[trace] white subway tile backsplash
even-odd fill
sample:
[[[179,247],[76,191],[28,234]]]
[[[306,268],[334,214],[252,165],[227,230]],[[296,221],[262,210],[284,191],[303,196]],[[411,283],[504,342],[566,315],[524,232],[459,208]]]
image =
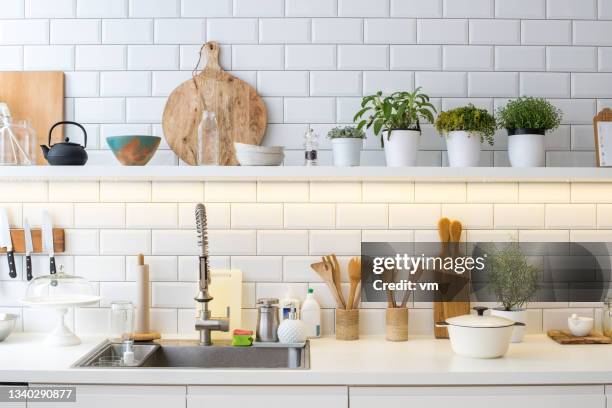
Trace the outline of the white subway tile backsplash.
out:
[[[283,46],[279,45],[237,45],[232,47],[232,65],[233,69],[242,70],[282,70],[284,66],[284,57],[285,51]]]
[[[220,182],[206,182],[205,187],[205,200],[208,202],[255,202],[257,195],[257,184],[253,182],[232,182],[228,183]]]
[[[151,182],[100,182],[100,202],[151,202]]]
[[[2,5],[3,6],[0,12],[0,18],[5,19],[10,19],[15,18],[15,19],[24,17],[24,11],[25,7],[24,4],[25,0],[5,0]]]
[[[335,69],[337,65],[336,59],[337,51],[336,45],[287,45],[285,48],[285,68],[289,70],[326,70]]]
[[[309,92],[309,79],[308,72],[302,71],[259,71],[257,77],[257,88],[260,94],[264,96],[308,96]]]
[[[140,19],[136,20],[132,19],[111,19],[102,21],[102,42],[110,44],[149,44],[153,43],[154,34],[153,33],[153,20],[147,19]]]
[[[493,17],[494,11],[494,0],[444,0],[443,9],[445,18],[489,18]]]
[[[288,229],[333,229],[335,226],[335,204],[285,204],[284,209],[284,227]]]
[[[260,20],[259,31],[259,35],[260,43],[284,43],[288,44],[293,43],[297,43],[297,44],[310,42],[310,20],[306,19],[296,19],[280,18],[278,19],[264,19]]]
[[[304,255],[308,254],[309,244],[309,232],[304,230],[266,231],[257,231],[257,255]]]
[[[337,16],[338,8],[337,0],[311,0],[307,2],[300,0],[286,0],[285,5],[285,12],[287,16],[292,17],[333,17]]]
[[[540,229],[544,228],[544,220],[545,208],[543,204],[495,204],[494,209],[494,227],[497,229]]]
[[[148,72],[139,72],[119,71],[117,72],[102,72],[100,75],[100,96],[107,97],[136,96],[146,96],[151,95],[151,74]]]
[[[442,17],[442,0],[432,0],[425,2],[417,0],[391,0],[391,17],[406,17],[431,18]]]
[[[234,16],[243,17],[269,17],[284,16],[284,0],[233,0],[234,5],[233,6]]]
[[[194,304],[193,295],[194,287],[192,283],[174,282],[154,282],[152,285],[151,305],[156,308],[162,307],[167,308],[193,308]]]
[[[178,17],[180,13],[180,0],[130,0],[129,5],[129,13],[131,18],[148,18],[153,17],[157,18],[162,17]]]
[[[449,97],[463,97],[467,96],[467,86],[468,78],[466,73],[462,72],[417,72],[415,75],[415,86],[425,88],[428,95],[434,97],[446,96]]]
[[[504,97],[514,97],[518,96],[519,89],[519,77],[518,73],[494,72],[482,72],[478,73],[468,73],[468,96],[473,97],[483,97],[487,96]]]
[[[338,204],[336,215],[336,228],[341,229],[387,229],[389,216],[388,213],[388,206],[385,204]]]
[[[258,42],[258,21],[254,19],[211,19],[207,21],[207,38],[212,39],[224,44],[253,44]]]
[[[417,21],[417,42],[420,44],[468,44],[468,24],[467,20],[459,19],[451,19],[447,20],[441,19],[425,19]]]
[[[344,70],[384,70],[388,69],[389,51],[389,47],[381,45],[342,45],[338,47],[338,68]]]
[[[361,184],[356,182],[310,182],[310,202],[361,202]]]
[[[78,203],[74,205],[74,225],[78,228],[123,228],[126,226],[125,221],[125,205],[122,203]]]
[[[155,35],[155,43],[160,44],[201,44],[205,42],[206,35],[205,28],[205,21],[202,19],[157,19],[154,27]]]
[[[339,230],[333,231],[310,231],[310,239],[309,250],[310,255],[327,255],[331,253],[338,255],[354,256],[359,254],[361,250],[361,231],[343,231]]]
[[[69,18],[74,17],[75,7],[76,0],[25,0],[25,14],[26,18]]]
[[[175,45],[132,45],[128,47],[127,56],[127,65],[129,70],[175,70],[179,68],[179,47]]]
[[[375,44],[414,44],[416,41],[416,20],[412,19],[366,19],[364,22],[364,42]]]
[[[231,227],[234,229],[275,229],[282,228],[283,224],[283,208],[282,204],[231,204]]]
[[[546,0],[495,0],[495,18],[530,19],[545,19]]]
[[[131,255],[140,253],[147,254],[151,253],[151,231],[126,230],[100,230],[100,255]]]
[[[547,52],[547,71],[580,72],[590,72],[597,71],[597,59],[598,61],[597,50],[595,47],[548,47]]]
[[[612,91],[609,89],[612,84],[612,74],[604,73],[576,73],[572,75],[571,84],[572,82],[572,97],[577,98],[607,98],[612,97]]]
[[[464,203],[466,200],[466,183],[427,183],[417,182],[415,185],[415,203]]]
[[[597,10],[597,0],[547,0],[547,19],[585,19],[589,20],[597,18],[596,8]]]
[[[162,119],[163,111],[167,102],[166,98],[148,98],[141,97],[137,98],[126,98],[126,121],[129,123],[161,123]]]
[[[519,45],[521,39],[520,24],[519,20],[471,20],[469,28],[469,38],[471,44]]]
[[[74,51],[74,47],[66,45],[55,45],[51,46],[24,46],[24,70],[29,71],[38,71],[47,70],[66,71],[73,70],[75,66]]]
[[[413,90],[415,86],[414,72],[396,71],[391,72],[385,71],[373,71],[364,73],[363,86],[364,86],[363,93],[367,95],[375,94],[376,92],[381,91],[385,94],[390,94],[402,90]],[[354,113],[358,110],[353,110],[348,116],[354,116]],[[418,75],[425,75],[422,73],[417,73],[418,78],[422,78]],[[428,87],[428,92],[433,95],[432,91]]]
[[[494,62],[494,56],[493,47],[483,46],[443,46],[443,69],[451,71],[489,71],[493,70]]]
[[[207,221],[209,229],[230,229],[230,204],[218,203],[206,203],[205,205],[207,213]],[[179,212],[178,216],[179,220],[179,228],[184,229],[195,229],[196,226],[195,221],[195,213],[196,203],[179,203]]]
[[[169,204],[158,203],[134,204],[126,204],[125,214],[126,227],[136,229],[159,229],[176,228],[178,224],[178,205],[173,203]]]
[[[204,184],[200,182],[152,182],[152,201],[157,202],[202,202],[204,195]]]
[[[467,202],[472,203],[514,203],[518,202],[519,196],[519,186],[515,183],[468,183],[466,192]]]
[[[409,203],[414,201],[415,189],[414,184],[410,182],[363,182],[362,187],[363,202],[378,203]]]
[[[305,182],[259,182],[257,185],[257,201],[262,202],[307,202],[309,195],[309,183]]]
[[[571,186],[571,203],[612,203],[612,191],[609,185],[605,184],[591,183],[573,183]]]
[[[178,268],[177,256],[147,256],[145,259],[145,264],[149,266],[149,277],[150,281],[176,281]],[[125,281],[135,281],[138,265],[138,256],[127,256],[125,259],[126,274]]]
[[[312,20],[312,41],[315,43],[340,44],[346,44],[361,43],[363,40],[363,22],[359,19],[323,19],[320,18]]]
[[[546,229],[596,229],[596,206],[593,204],[546,204]]]
[[[495,70],[500,71],[513,71],[517,70],[524,71],[544,71],[546,68],[546,48],[542,46],[497,46],[495,49]]]
[[[379,0],[375,2],[372,2],[368,0],[338,0],[338,12],[339,16],[352,17],[385,17],[389,15],[389,0]]]
[[[390,46],[390,68],[393,70],[418,70],[422,71],[427,70],[440,70],[442,65],[442,50],[440,46],[436,45],[406,45],[402,46]]]
[[[285,98],[285,103],[284,114],[286,123],[331,123],[335,122],[336,117],[335,113],[334,98],[312,97],[314,98]]]
[[[126,69],[127,63],[127,51],[125,46],[119,45],[85,45],[85,46],[76,46],[75,69],[78,70],[122,70]]]
[[[493,205],[489,204],[442,204],[442,215],[449,218],[461,221],[464,229],[491,229],[493,226]]]
[[[565,98],[570,96],[570,85],[572,81],[569,73],[520,73],[520,86],[519,95],[530,95],[538,97],[555,98]]]
[[[181,5],[181,13],[182,17],[228,17],[232,15],[233,6],[232,4],[232,0],[182,0]]]
[[[440,204],[389,204],[389,227],[392,229],[433,229],[437,228],[437,223],[441,215],[441,208]]]
[[[565,183],[519,183],[519,202],[524,203],[569,203],[570,199],[570,185]]]
[[[57,20],[51,20],[50,29],[50,44],[96,44],[101,42],[101,24],[100,20],[78,19],[61,19]],[[78,36],[74,34],[78,32]]]
[[[0,52],[4,56],[0,62],[0,71],[14,71],[23,70],[23,46],[0,46]]]
[[[521,38],[522,44],[531,45],[569,45],[572,41],[572,27],[570,21],[558,20],[523,20],[521,24]]]
[[[128,8],[127,4],[129,0],[108,0],[101,2],[98,0],[77,0],[76,14],[78,18],[120,18],[127,17]]]

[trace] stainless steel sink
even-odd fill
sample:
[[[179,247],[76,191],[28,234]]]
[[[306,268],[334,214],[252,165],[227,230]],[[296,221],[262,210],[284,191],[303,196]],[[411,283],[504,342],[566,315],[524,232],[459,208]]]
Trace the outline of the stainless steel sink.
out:
[[[106,342],[75,363],[72,367],[91,368],[117,368],[121,369],[138,368],[163,368],[224,369],[310,369],[309,341],[304,344],[286,345],[275,343],[257,343],[250,347],[233,347],[227,343],[220,343],[213,346],[200,346],[197,342],[185,341],[160,341],[151,343],[136,343],[133,347],[136,365],[129,367],[119,365],[102,367],[100,362],[111,357],[120,357],[122,353],[122,345]]]

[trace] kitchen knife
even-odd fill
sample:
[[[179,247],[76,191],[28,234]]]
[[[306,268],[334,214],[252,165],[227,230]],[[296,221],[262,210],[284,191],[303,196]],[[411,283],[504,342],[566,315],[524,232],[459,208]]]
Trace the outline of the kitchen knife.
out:
[[[29,281],[33,279],[32,272],[32,265],[31,254],[33,251],[33,245],[30,225],[26,218],[24,221],[24,234],[25,246],[26,264],[27,280]]]
[[[42,237],[43,245],[43,251],[49,254],[49,258],[50,266],[50,274],[56,274],[56,269],[54,249],[53,232],[53,227],[51,217],[47,211],[43,211]]]
[[[2,209],[0,212],[0,234],[1,236],[0,241],[0,246],[6,247],[8,264],[9,268],[9,276],[14,279],[17,275],[14,254],[10,230],[10,226],[6,210]]]

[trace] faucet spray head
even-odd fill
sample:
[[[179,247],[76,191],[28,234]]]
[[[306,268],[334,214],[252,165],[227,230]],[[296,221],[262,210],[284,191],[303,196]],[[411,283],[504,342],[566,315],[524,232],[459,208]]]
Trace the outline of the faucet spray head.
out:
[[[198,235],[198,246],[200,247],[199,268],[199,291],[194,300],[200,303],[205,303],[209,302],[213,299],[208,292],[208,287],[211,281],[210,272],[210,266],[208,256],[208,243],[207,224],[206,209],[204,205],[200,203],[196,207],[195,211],[197,235]]]

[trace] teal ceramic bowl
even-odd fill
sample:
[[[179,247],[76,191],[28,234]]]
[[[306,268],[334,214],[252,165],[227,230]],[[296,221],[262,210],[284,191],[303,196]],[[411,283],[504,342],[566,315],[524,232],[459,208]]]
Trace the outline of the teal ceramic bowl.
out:
[[[129,166],[144,166],[152,159],[159,146],[161,141],[161,137],[151,136],[114,136],[106,138],[106,142],[119,162],[124,165]]]

